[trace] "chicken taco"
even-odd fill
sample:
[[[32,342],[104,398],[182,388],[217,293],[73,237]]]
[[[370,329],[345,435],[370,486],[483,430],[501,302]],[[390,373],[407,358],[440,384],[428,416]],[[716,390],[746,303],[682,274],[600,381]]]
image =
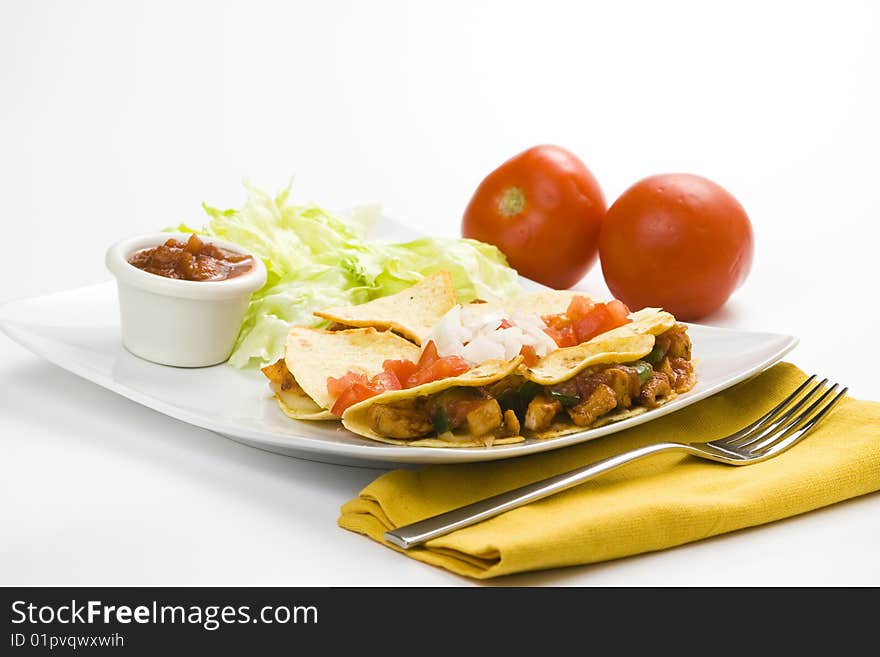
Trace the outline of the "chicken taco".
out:
[[[262,369],[283,412],[291,418],[303,420],[338,420],[341,410],[336,414],[332,412],[336,397],[328,392],[327,381],[335,377],[357,375],[365,379],[382,372],[384,361],[418,359],[419,348],[407,340],[389,331],[379,331],[374,328],[363,328],[329,331],[294,326],[287,337],[284,357]]]
[[[566,303],[564,312],[545,314],[529,313],[529,294],[509,304],[471,304],[453,307],[430,331],[417,363],[385,363],[384,372],[394,374],[391,388],[383,388],[380,381],[365,382],[355,376],[330,384],[346,401],[335,408],[342,411],[342,423],[351,431],[374,440],[396,444],[445,447],[482,446],[520,441],[529,438],[544,439],[599,426],[654,409],[693,387],[696,383],[687,328],[665,311],[648,308],[633,314],[619,301],[604,303],[568,292],[557,295],[541,292],[541,310]]]

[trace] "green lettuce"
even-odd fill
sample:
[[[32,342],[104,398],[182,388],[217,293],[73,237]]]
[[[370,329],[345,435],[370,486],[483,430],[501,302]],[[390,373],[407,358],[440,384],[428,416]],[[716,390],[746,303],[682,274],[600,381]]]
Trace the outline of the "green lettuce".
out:
[[[245,182],[248,197],[242,209],[221,210],[202,204],[209,221],[198,230],[182,224],[174,230],[217,237],[237,244],[261,258],[267,269],[267,282],[252,297],[229,363],[238,368],[261,365],[273,362],[283,355],[285,339],[291,325],[319,326],[327,323],[312,315],[313,310],[340,305],[355,305],[405,289],[431,273],[445,269],[451,273],[459,301],[464,302],[479,298],[491,301],[509,297],[521,291],[516,271],[509,267],[503,254],[495,247],[475,240],[425,237],[402,243],[386,243],[367,239],[368,233],[379,217],[379,206],[364,206],[343,217],[315,205],[294,205],[289,202],[290,184],[273,197]]]

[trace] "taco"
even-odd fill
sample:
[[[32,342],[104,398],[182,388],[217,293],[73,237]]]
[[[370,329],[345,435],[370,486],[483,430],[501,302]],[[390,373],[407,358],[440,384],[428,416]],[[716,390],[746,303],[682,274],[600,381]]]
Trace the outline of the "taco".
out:
[[[283,412],[291,418],[303,420],[339,420],[331,411],[335,400],[328,393],[327,382],[329,378],[340,377],[353,372],[365,377],[380,373],[386,360],[419,358],[419,349],[409,341],[389,331],[378,331],[372,327],[334,331],[327,331],[295,326],[287,336],[284,358],[262,369]]]
[[[604,303],[563,292],[553,301],[557,307],[568,301],[565,312],[542,316],[524,314],[529,294],[508,305],[517,309],[498,322],[500,309],[489,303],[454,307],[433,329],[419,363],[459,360],[465,365],[455,375],[435,378],[423,384],[414,378],[392,390],[379,390],[345,407],[341,421],[350,431],[380,442],[418,446],[446,447],[479,446],[522,441],[527,438],[544,439],[599,426],[654,409],[693,387],[696,382],[687,327],[678,323],[670,313],[650,308],[632,314],[619,302]],[[547,348],[546,337],[553,336],[553,347]],[[552,301],[553,293],[539,293]]]
[[[513,375],[522,360],[518,357],[510,361],[489,360],[458,375],[436,380],[410,388],[386,391],[347,408],[342,416],[343,425],[355,433],[384,443],[428,447],[472,447],[523,442],[519,421],[512,411],[502,412],[495,400],[486,400],[481,392]],[[467,431],[452,431],[462,426],[467,426]]]
[[[375,299],[366,303],[354,306],[328,308],[313,312],[314,315],[334,322],[333,328],[346,327],[374,327],[380,329],[393,331],[420,345],[436,323],[456,304],[456,295],[451,275],[446,271],[439,271],[424,278],[412,286],[400,292]]]
[[[634,314],[632,322],[602,334],[585,343],[555,351],[534,366],[523,370],[522,375],[532,386],[533,394],[523,408],[523,429],[529,437],[545,439],[601,426],[637,415],[662,405],[693,388],[697,380],[693,362],[691,345],[686,326],[677,322],[670,313],[648,309]]]

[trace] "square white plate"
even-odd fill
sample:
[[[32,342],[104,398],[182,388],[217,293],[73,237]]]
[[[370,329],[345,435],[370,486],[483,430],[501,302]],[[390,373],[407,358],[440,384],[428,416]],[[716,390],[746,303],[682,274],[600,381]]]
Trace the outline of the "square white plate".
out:
[[[798,343],[794,336],[689,325],[699,382],[694,389],[662,407],[623,421],[551,440],[528,440],[522,443],[484,448],[430,448],[397,446],[370,441],[350,433],[335,422],[300,422],[285,417],[271,397],[264,376],[257,371],[240,371],[226,365],[195,369],[180,369],[147,362],[126,352],[121,343],[115,282],[106,283],[10,303],[0,307],[0,328],[19,344],[63,368],[152,409],[251,446],[301,458],[351,465],[371,465],[399,463],[447,463],[503,459],[554,449],[603,436],[668,414],[753,376],[779,360]]]

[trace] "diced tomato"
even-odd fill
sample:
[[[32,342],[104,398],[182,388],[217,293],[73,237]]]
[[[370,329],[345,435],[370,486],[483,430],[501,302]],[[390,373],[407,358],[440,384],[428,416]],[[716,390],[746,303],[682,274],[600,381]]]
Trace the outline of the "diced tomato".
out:
[[[328,377],[327,382],[328,394],[335,399],[330,412],[340,417],[348,407],[386,391],[409,388],[436,380],[461,374],[469,369],[468,363],[460,357],[456,356],[439,357],[434,342],[428,342],[418,364],[408,360],[386,360],[383,364],[383,371],[369,378],[364,373],[350,372],[339,378]]]
[[[587,315],[594,306],[595,305],[584,296],[577,295],[572,298],[568,307],[565,313],[572,322],[574,322]]]
[[[341,396],[346,391],[355,383],[367,384],[368,380],[366,374],[350,371],[340,378],[327,377],[327,386],[328,394],[334,398]]]
[[[383,362],[383,371],[369,378],[365,374],[351,371],[339,378],[329,377],[327,381],[328,394],[335,399],[330,412],[340,417],[348,407],[386,391],[410,388],[440,379],[459,375],[471,368],[464,359],[458,356],[439,357],[435,344],[431,341],[426,345],[418,364],[408,360],[387,360]]]
[[[331,410],[334,415],[341,416],[348,407],[387,390],[400,390],[402,385],[396,373],[391,370],[386,370],[368,379],[363,373],[349,372],[340,378],[329,377],[327,381],[328,395],[336,398]]]
[[[630,309],[622,302],[616,299],[607,303],[606,306],[616,326],[620,326],[632,321],[628,316],[630,313]]]
[[[462,374],[470,369],[470,365],[462,357],[456,356],[448,356],[438,360],[434,365],[435,370],[437,374],[437,379],[455,376]]]
[[[461,374],[470,368],[466,361],[458,356],[439,357],[434,341],[429,341],[425,346],[415,369],[405,380],[401,379],[404,388],[409,388],[436,380]]]
[[[539,359],[535,350],[533,346],[529,345],[523,345],[521,349],[520,353],[523,357],[523,362],[527,367],[531,367],[537,363]]]
[[[546,325],[551,328],[558,329],[564,329],[565,327],[570,325],[570,320],[564,312],[559,314],[545,315],[542,318]]]
[[[366,383],[355,381],[336,399],[331,409],[331,413],[339,417],[341,417],[345,410],[349,407],[364,400],[376,395],[382,392]]]
[[[387,372],[393,372],[401,384],[405,383],[409,377],[413,375],[416,371],[418,366],[415,362],[408,360],[386,360],[383,364],[383,370]]]
[[[547,326],[545,332],[552,337],[559,347],[573,346],[589,340],[602,333],[632,321],[628,317],[630,311],[626,305],[616,299],[606,303],[593,303],[586,298],[580,295],[573,297],[565,313],[547,315],[542,318]]]
[[[632,321],[628,318],[629,310],[622,302],[615,300],[605,304],[596,304],[590,312],[582,318],[574,322],[574,328],[579,343],[587,341],[600,334],[623,325]]]
[[[499,329],[507,329],[512,327],[513,325],[506,319],[502,319],[501,323],[499,325],[496,330]]]
[[[392,390],[398,390],[402,389],[402,384],[397,375],[393,370],[386,370],[381,373],[373,377],[370,382],[370,387],[377,389],[381,392]]]
[[[585,342],[599,334],[614,327],[612,317],[604,304],[598,304],[585,315],[572,323],[578,343]]]
[[[405,387],[410,388],[440,379],[458,375],[463,373],[470,369],[469,365],[464,359],[458,356],[448,356],[439,358],[425,368],[420,367],[407,381]],[[432,341],[429,345],[433,345]]]
[[[578,343],[574,330],[570,323],[559,327],[549,326],[543,330],[556,342],[558,347],[568,347],[577,345]]]
[[[425,369],[439,359],[439,355],[435,344],[433,341],[429,341],[424,348],[417,364],[417,369],[420,370]]]

